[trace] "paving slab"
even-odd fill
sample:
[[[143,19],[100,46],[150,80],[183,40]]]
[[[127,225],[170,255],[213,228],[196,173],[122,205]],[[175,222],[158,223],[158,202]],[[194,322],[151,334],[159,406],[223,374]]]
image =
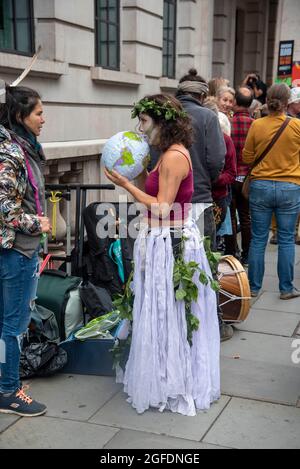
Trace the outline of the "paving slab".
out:
[[[223,410],[229,401],[230,397],[222,397],[220,401],[212,406],[209,412],[205,413],[200,413],[195,417],[187,417],[169,412],[160,413],[158,410],[154,409],[149,410],[142,415],[138,415],[131,405],[126,402],[126,396],[122,391],[105,405],[89,422],[116,427],[123,429],[128,429],[185,439],[189,440],[200,441],[204,435]]]
[[[266,262],[265,265],[265,275],[273,277],[276,284],[277,286],[278,282],[277,265],[277,263],[271,262]],[[299,262],[296,266],[295,264],[294,276],[295,286],[299,285],[300,277],[300,264]]]
[[[264,276],[262,291],[275,292],[279,297],[279,280],[274,270],[269,270],[271,271],[265,273],[268,274]],[[294,281],[294,286],[298,289],[300,290],[300,279],[295,278]]]
[[[300,279],[300,264],[298,264],[295,269],[294,274],[294,278],[296,279]]]
[[[292,363],[292,356],[293,350],[292,346],[294,339],[283,337],[264,334],[254,333],[235,330],[234,335],[232,339],[222,344],[221,349],[221,356],[231,359],[238,355],[241,359],[279,365],[295,367],[299,369],[299,366]]]
[[[21,418],[15,415],[0,414],[0,433],[3,432],[17,421],[17,420]]]
[[[300,409],[292,408],[278,405],[233,398],[216,423],[204,438],[204,442],[212,444],[240,449],[300,449]]]
[[[47,405],[47,416],[86,421],[122,388],[116,384],[114,378],[108,377],[93,376],[71,375],[59,374],[47,379],[39,379],[32,382],[30,388],[34,397]]]
[[[269,275],[265,275],[264,277],[262,290],[265,291],[277,293],[278,296],[279,292],[279,280],[272,276],[268,274]],[[300,281],[299,284],[300,286]]]
[[[105,445],[105,449],[173,449],[177,450],[190,449],[225,449],[215,445],[203,444],[182,439],[169,437],[130,430],[121,430]]]
[[[74,449],[102,449],[107,442],[111,440],[118,431],[118,429],[61,419],[47,417],[29,418],[30,419],[23,418],[1,435],[0,446],[1,449]]]
[[[291,300],[285,301],[279,299],[279,293],[264,292],[255,303],[255,309],[265,309],[271,311],[280,311],[288,313],[300,314],[300,298],[296,298]]]
[[[248,317],[247,320],[240,324],[233,326],[238,330],[253,332],[263,333],[287,337],[292,337],[299,323],[300,319],[299,315],[291,313],[287,314],[283,312],[272,311],[252,308]]]
[[[221,362],[221,390],[223,394],[230,396],[240,397],[285,405],[296,406],[297,402],[300,397],[300,365],[298,370],[293,367],[274,364],[258,361],[253,356],[253,360],[236,360],[222,357]]]

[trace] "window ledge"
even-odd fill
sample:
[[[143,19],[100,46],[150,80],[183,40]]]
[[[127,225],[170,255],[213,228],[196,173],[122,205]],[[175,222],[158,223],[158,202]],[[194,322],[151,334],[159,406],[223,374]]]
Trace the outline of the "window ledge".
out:
[[[100,155],[107,140],[101,139],[97,139],[95,140],[80,141],[56,142],[48,142],[42,144],[45,155],[47,161],[59,159],[64,159],[77,158],[84,157],[92,155]]]
[[[173,91],[177,89],[179,81],[174,79],[171,79],[167,77],[161,77],[160,80],[160,88],[163,90],[171,90]]]
[[[59,77],[68,73],[68,66],[66,63],[47,60],[40,60],[38,59],[33,66],[30,72],[30,76],[48,77],[46,78],[58,79]],[[30,61],[30,57],[20,55],[16,54],[12,54],[0,52],[0,71],[5,73],[16,72],[18,73],[23,71],[28,65]]]
[[[92,80],[96,82],[105,84],[114,85],[137,87],[143,84],[145,79],[143,75],[119,71],[110,70],[99,67],[91,67],[91,76]]]

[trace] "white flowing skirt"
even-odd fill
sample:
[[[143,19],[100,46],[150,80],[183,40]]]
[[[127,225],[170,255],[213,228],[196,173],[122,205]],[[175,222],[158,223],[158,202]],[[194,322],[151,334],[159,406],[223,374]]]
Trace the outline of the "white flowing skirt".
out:
[[[199,291],[198,302],[192,304],[192,312],[200,321],[199,330],[193,334],[193,346],[188,345],[187,330],[184,302],[175,300],[173,280],[174,259],[170,229],[155,228],[141,232],[135,244],[134,255],[134,276],[132,287],[134,295],[132,342],[123,380],[124,390],[129,396],[128,400],[138,413],[142,413],[151,407],[158,408],[161,412],[166,409],[188,416],[195,416],[198,410],[208,410],[211,404],[220,398],[220,340],[215,293],[210,286],[204,286],[199,281],[199,273],[194,279]],[[198,229],[194,223],[188,223],[182,233],[188,239],[185,243],[184,258],[186,262],[196,261],[203,270],[211,276],[211,272]]]

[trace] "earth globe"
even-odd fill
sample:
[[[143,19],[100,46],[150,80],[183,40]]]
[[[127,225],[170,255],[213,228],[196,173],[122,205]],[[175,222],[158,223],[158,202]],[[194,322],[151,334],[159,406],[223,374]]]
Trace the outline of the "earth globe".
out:
[[[125,132],[120,132],[110,138],[105,145],[102,154],[102,162],[106,168],[110,171],[114,170],[131,181],[138,177],[147,167],[150,161],[150,149],[148,144],[142,136],[136,132],[124,131]]]

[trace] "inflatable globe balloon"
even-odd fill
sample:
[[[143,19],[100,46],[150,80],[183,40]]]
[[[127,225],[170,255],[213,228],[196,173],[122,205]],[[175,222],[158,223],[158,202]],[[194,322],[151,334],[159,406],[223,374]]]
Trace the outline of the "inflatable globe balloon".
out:
[[[110,171],[114,170],[131,181],[138,177],[147,167],[150,161],[150,149],[148,144],[141,135],[135,132],[125,131],[127,132],[121,132],[115,135],[108,140],[105,145],[102,154],[102,161],[105,167]]]

